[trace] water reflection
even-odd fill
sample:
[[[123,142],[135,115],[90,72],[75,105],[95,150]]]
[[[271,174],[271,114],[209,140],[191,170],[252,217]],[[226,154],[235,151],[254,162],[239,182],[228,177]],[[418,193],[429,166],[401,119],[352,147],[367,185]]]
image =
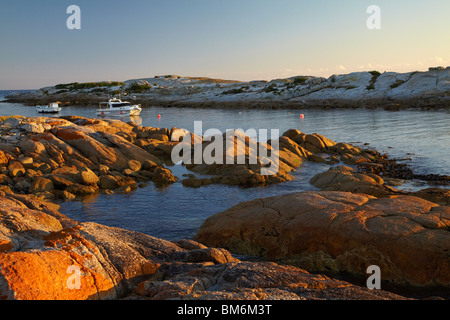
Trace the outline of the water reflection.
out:
[[[73,202],[61,202],[61,212],[78,221],[92,221],[111,226],[119,227],[144,233],[169,240],[176,240],[193,237],[195,233],[206,218],[216,213],[227,209],[241,202],[259,198],[284,194],[306,190],[318,190],[309,184],[309,179],[314,175],[325,170],[325,165],[313,163],[306,163],[303,167],[292,173],[297,179],[285,183],[262,187],[250,188],[242,188],[234,186],[218,185],[212,185],[195,189],[183,187],[181,182],[183,174],[190,173],[184,166],[178,165],[170,168],[179,179],[178,183],[162,188],[158,188],[152,183],[129,194],[101,194],[96,198],[89,198]]]
[[[99,116],[95,118],[104,119],[108,119],[119,120],[128,123],[130,122],[140,126],[142,126],[143,122],[143,121],[142,117],[138,116],[122,116],[118,115],[116,116],[110,115],[106,116],[102,115],[104,116]]]

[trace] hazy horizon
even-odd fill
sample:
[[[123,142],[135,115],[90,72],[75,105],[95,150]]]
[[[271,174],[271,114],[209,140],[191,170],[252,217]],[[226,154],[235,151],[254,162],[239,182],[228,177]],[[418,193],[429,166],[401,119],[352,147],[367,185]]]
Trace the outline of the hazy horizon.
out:
[[[171,0],[161,1],[137,0],[127,1],[48,0],[36,1],[27,0],[3,1],[0,16],[0,41],[2,48],[0,59],[0,90],[36,89],[61,83],[100,81],[122,81],[171,74],[243,81],[285,78],[301,75],[329,77],[334,74],[344,74],[361,71],[399,72],[426,71],[430,66],[450,66],[450,43],[446,40],[450,34],[450,23],[447,16],[450,11],[450,0],[409,1],[405,0],[389,1],[344,0],[339,2],[322,0],[311,2],[296,0],[269,1],[265,0]],[[69,30],[65,23],[71,15],[65,12],[71,4],[81,8],[81,30]],[[370,16],[366,9],[375,3],[381,10],[381,29],[370,30],[365,23]]]

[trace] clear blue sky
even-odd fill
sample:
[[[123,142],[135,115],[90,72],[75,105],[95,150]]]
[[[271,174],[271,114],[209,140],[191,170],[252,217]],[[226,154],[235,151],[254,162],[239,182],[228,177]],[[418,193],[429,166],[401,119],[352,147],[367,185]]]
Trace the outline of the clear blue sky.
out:
[[[124,80],[166,74],[176,74],[184,76],[203,76],[240,80],[272,79],[303,75],[329,76],[333,74],[365,70],[394,71],[402,72],[426,69],[430,66],[450,65],[450,0],[317,0],[313,1],[293,0],[133,0],[126,1],[110,0],[0,0],[0,89],[26,89],[77,81]],[[370,30],[366,27],[367,7],[376,3],[381,9],[381,30]],[[81,8],[81,30],[66,29],[67,7],[74,4]]]

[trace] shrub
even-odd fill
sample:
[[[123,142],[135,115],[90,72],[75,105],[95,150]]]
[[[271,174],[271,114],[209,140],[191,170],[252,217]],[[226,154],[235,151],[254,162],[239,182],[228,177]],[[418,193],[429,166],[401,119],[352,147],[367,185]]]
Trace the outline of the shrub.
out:
[[[222,94],[240,94],[246,92],[244,91],[249,89],[249,86],[244,86],[244,87],[233,89],[231,89],[227,91],[223,91]]]
[[[369,71],[369,72],[372,76],[372,78],[369,85],[367,87],[366,86],[367,90],[374,90],[375,88],[374,86],[377,79],[381,74],[379,71],[373,70],[375,71]]]
[[[308,79],[307,77],[296,77],[290,82],[286,84],[287,89],[288,88],[292,88],[299,85],[304,85],[305,83]]]
[[[106,82],[94,82],[80,83],[76,82],[67,84],[59,84],[55,86],[55,89],[61,90],[63,89],[74,90],[87,89],[103,87],[107,87],[120,86],[125,84],[123,82],[113,81],[109,82],[104,81]]]
[[[264,91],[266,93],[274,92],[278,91],[278,88],[275,86],[269,86],[265,88]]]
[[[241,88],[237,88],[239,89],[232,89],[225,91],[222,92],[222,94],[239,94],[244,92],[245,91]]]
[[[305,82],[309,79],[306,77],[296,77],[292,82],[292,83],[295,87],[297,85],[301,85],[305,84]]]
[[[396,88],[398,87],[406,82],[407,81],[401,80],[397,80],[397,81],[389,87],[392,89]]]
[[[145,91],[149,89],[151,87],[147,84],[145,84],[133,83],[128,89],[129,92],[136,93],[140,93]]]

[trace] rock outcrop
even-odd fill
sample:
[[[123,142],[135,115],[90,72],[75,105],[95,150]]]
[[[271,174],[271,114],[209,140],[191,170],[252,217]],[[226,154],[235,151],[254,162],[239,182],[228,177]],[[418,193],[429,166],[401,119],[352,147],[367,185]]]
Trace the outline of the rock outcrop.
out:
[[[196,136],[183,129],[150,128],[115,120],[92,119],[74,116],[59,118],[44,118],[9,117],[0,122],[0,189],[9,190],[20,193],[32,193],[48,199],[55,197],[69,198],[94,194],[100,191],[111,192],[116,189],[123,191],[133,190],[140,181],[152,180],[161,187],[179,181],[164,164],[173,165],[175,150],[189,153],[188,161],[182,156],[188,170],[208,177],[191,176],[182,183],[188,187],[198,187],[215,183],[251,187],[293,180],[291,173],[308,160],[333,165],[341,162],[358,167],[359,171],[367,174],[398,178],[415,178],[413,172],[373,150],[360,148],[344,143],[337,143],[317,133],[306,134],[294,129],[289,130],[276,140],[257,143],[242,132],[235,130],[230,144],[226,132],[221,136],[222,141]],[[449,177],[432,176],[444,184],[448,183]],[[201,162],[197,163],[197,145],[200,145]],[[205,159],[209,154],[211,162]]]
[[[450,258],[448,251],[450,244],[450,207],[436,204],[413,196],[397,195],[378,198],[369,195],[332,191],[311,191],[255,200],[243,203],[209,218],[203,223],[196,236],[196,240],[210,246],[224,247],[232,252],[259,256],[265,259],[296,265],[312,272],[328,272],[334,274],[346,273],[356,276],[364,276],[369,265],[376,265],[381,268],[382,280],[404,286],[434,287],[432,286],[450,287]]]
[[[245,82],[203,78],[163,76],[143,79],[132,79],[119,84],[111,83],[91,83],[87,86],[68,84],[63,84],[44,88],[30,93],[10,96],[9,100],[13,102],[23,102],[31,104],[43,104],[56,101],[62,101],[66,104],[77,104],[84,105],[95,104],[118,92],[129,93],[129,97],[144,105],[157,105],[181,107],[188,107],[271,108],[378,108],[395,111],[408,108],[422,108],[429,109],[448,108],[450,103],[449,91],[450,75],[450,67],[444,68],[431,68],[425,72],[415,72],[401,73],[389,72],[381,73],[377,71],[361,72],[331,76],[327,79],[321,77],[303,76],[267,81],[255,81]]]
[[[262,143],[258,143],[244,134],[243,132],[235,130],[232,134],[225,133],[220,137],[220,142],[203,139],[200,146],[204,157],[211,155],[212,164],[204,161],[200,164],[195,164],[195,144],[188,142],[186,146],[191,152],[192,158],[187,160],[191,163],[185,166],[190,170],[199,174],[215,176],[209,180],[204,180],[196,184],[190,183],[191,179],[184,184],[187,186],[198,186],[207,184],[207,182],[241,186],[248,187],[281,182],[292,180],[294,178],[288,173],[299,167],[306,158],[284,149],[277,150],[277,156],[274,155],[275,149],[270,144]]]
[[[170,131],[166,129],[150,128],[142,127],[116,120],[102,120],[71,116],[60,118],[47,118],[43,117],[29,118],[8,118],[0,123],[0,129],[4,134],[0,136],[0,171],[0,180],[1,188],[19,193],[31,193],[49,199],[56,197],[69,199],[75,196],[82,196],[96,193],[103,190],[111,191],[117,189],[128,191],[135,189],[138,181],[151,180],[155,176],[158,185],[167,185],[176,181],[170,170],[164,167],[164,159],[176,143],[169,142]],[[142,144],[143,138],[164,145],[165,154],[161,154],[154,148],[149,148]],[[13,131],[15,139],[5,139]]]
[[[343,143],[337,143],[317,133],[306,134],[294,129],[286,131],[277,141],[270,140],[266,143],[258,143],[240,131],[234,131],[235,139],[228,143],[228,137],[226,133],[220,137],[221,141],[217,144],[215,140],[197,140],[193,137],[189,138],[189,133],[185,133],[188,141],[183,149],[188,151],[191,155],[187,168],[192,171],[200,174],[213,176],[205,179],[192,177],[184,180],[183,185],[191,187],[198,187],[214,183],[218,183],[248,187],[289,181],[294,178],[290,173],[298,168],[306,161],[334,164],[341,162],[354,165],[364,162],[369,165],[382,166],[374,163],[381,156],[376,152],[368,149],[362,150],[354,146]],[[218,154],[214,154],[214,163],[207,163],[195,164],[195,148],[194,141],[200,144],[202,152],[210,155],[214,149]],[[228,159],[232,160],[230,165]]]
[[[388,186],[384,185],[384,181],[380,176],[373,174],[369,174],[357,173],[355,169],[347,166],[335,166],[337,167],[332,167],[327,171],[314,176],[310,181],[311,184],[325,191],[344,191],[364,194],[376,196],[403,194],[407,194],[407,192],[403,192],[395,189]]]
[[[224,249],[210,248],[191,240],[184,240],[174,243],[139,233],[92,223],[79,223],[60,214],[56,205],[38,200],[31,196],[22,196],[3,193],[0,197],[0,299],[33,300],[71,300],[132,298],[137,299],[225,299],[236,300],[291,299],[405,299],[404,297],[380,290],[372,291],[346,282],[315,274],[311,274],[299,268],[279,265],[267,262],[244,262],[233,257]]]
[[[318,174],[311,178],[310,183],[316,187],[324,191],[342,191],[370,195],[378,197],[393,195],[408,195],[420,198],[442,205],[450,205],[450,190],[438,188],[428,188],[417,191],[405,191],[396,189],[386,184],[383,178],[378,175],[370,173],[359,173],[356,169],[346,166],[339,165],[330,168],[328,171]]]

